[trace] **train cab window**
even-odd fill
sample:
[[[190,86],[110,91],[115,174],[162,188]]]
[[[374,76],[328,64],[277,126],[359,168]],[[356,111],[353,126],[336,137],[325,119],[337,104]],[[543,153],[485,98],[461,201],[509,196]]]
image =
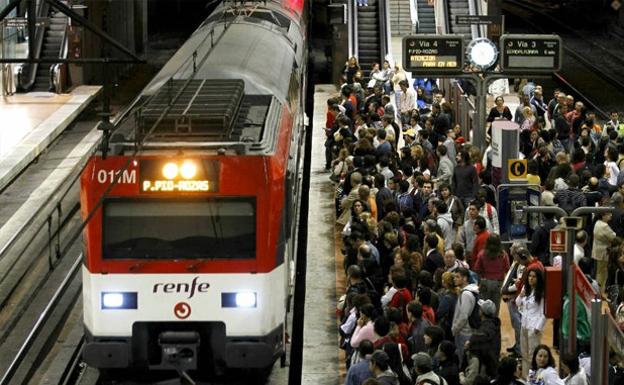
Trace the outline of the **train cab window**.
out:
[[[209,200],[195,201],[146,200],[120,201],[113,200],[105,202],[103,210],[103,259],[246,259],[255,258],[256,242],[256,218],[255,199],[245,199],[217,198]]]

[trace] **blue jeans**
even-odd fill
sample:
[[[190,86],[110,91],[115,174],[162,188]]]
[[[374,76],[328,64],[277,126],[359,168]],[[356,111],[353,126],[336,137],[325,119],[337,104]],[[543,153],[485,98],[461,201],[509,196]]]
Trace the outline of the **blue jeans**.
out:
[[[520,345],[521,321],[521,315],[515,302],[514,299],[510,299],[507,303],[509,313],[512,326],[514,330],[515,340],[514,348],[517,353],[520,353]]]

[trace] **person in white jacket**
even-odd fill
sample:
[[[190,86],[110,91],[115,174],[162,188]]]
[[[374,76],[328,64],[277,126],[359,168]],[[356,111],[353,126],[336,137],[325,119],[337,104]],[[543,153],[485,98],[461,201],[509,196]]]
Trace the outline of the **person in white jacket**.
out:
[[[555,366],[554,358],[550,349],[547,345],[538,345],[533,354],[531,365],[531,369],[527,378],[527,385],[564,385],[564,381],[559,376]]]
[[[515,300],[521,315],[521,350],[523,361],[523,375],[527,376],[531,358],[536,348],[541,342],[546,319],[544,312],[544,281],[543,272],[538,269],[531,269],[528,274],[521,293]]]

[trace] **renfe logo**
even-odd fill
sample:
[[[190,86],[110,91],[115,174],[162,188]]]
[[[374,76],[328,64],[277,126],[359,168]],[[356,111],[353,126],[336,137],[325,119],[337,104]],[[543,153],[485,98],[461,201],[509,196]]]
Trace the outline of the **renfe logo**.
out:
[[[189,293],[188,299],[192,298],[196,292],[203,293],[207,292],[210,285],[208,282],[198,283],[197,281],[200,277],[195,277],[190,284],[188,283],[158,283],[154,284],[153,289],[153,293],[157,293],[160,291],[163,293]]]

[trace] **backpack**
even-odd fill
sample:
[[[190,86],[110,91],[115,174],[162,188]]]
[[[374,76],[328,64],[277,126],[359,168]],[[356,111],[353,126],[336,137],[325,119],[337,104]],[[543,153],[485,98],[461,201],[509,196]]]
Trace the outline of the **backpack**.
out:
[[[475,302],[472,310],[470,316],[469,314],[468,320],[469,326],[473,329],[477,329],[480,327],[481,323],[481,318],[480,316],[478,302],[480,298],[479,294],[471,291],[469,291],[474,297],[475,298]],[[468,290],[464,290],[462,291],[466,291]]]
[[[426,379],[419,382],[415,385],[443,385],[444,383],[440,375],[436,374],[438,378],[438,382],[437,383],[434,381],[430,379]]]

